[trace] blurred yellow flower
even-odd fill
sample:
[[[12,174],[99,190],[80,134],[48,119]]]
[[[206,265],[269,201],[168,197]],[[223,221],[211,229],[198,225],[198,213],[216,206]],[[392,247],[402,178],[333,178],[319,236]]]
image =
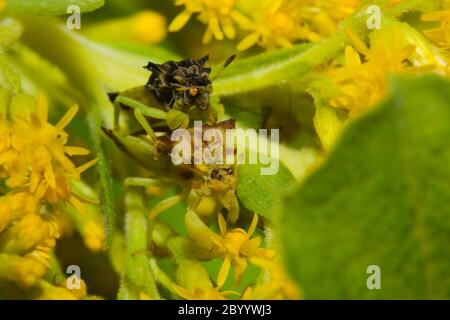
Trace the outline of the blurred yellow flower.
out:
[[[173,284],[173,290],[181,297],[188,300],[224,300],[229,295],[240,295],[232,291],[225,291],[221,292],[218,287],[214,287],[206,269],[198,262],[190,260],[182,260],[179,264],[177,271],[177,280],[178,284]]]
[[[39,213],[41,209],[38,205],[35,197],[26,192],[22,192],[14,193],[13,192],[0,197],[0,264],[2,264],[2,256],[5,260],[0,270],[0,283],[2,279],[15,281],[22,286],[32,286],[37,280],[43,276],[50,266],[50,251],[54,248],[56,240],[59,236],[59,232],[58,227],[53,219],[52,215]]]
[[[175,32],[181,29],[190,19],[193,14],[198,14],[198,19],[208,27],[203,39],[204,43],[209,42],[213,37],[217,40],[224,40],[224,34],[227,38],[234,39],[237,33],[236,26],[238,26],[244,36],[238,44],[237,49],[241,51],[246,50],[255,45],[259,45],[267,49],[273,49],[279,47],[288,47],[299,41],[317,41],[335,31],[340,21],[350,15],[359,6],[360,0],[263,0],[259,1],[229,0],[189,0],[175,0],[175,5],[186,7],[172,22],[169,27],[169,31]]]
[[[301,297],[300,291],[293,281],[290,280],[286,274],[282,266],[279,262],[256,257],[251,259],[252,264],[256,265],[265,270],[265,273],[262,280],[256,285],[252,287],[248,287],[244,292],[242,296],[242,300],[282,300],[289,299],[293,300],[300,299]]]
[[[427,13],[422,16],[422,20],[428,22],[435,22],[440,23],[438,27],[431,29],[425,31],[425,34],[435,43],[441,47],[445,48],[450,49],[450,10],[445,10],[443,11],[439,11]]]
[[[35,260],[28,257],[22,257],[12,254],[0,253],[0,283],[7,281],[13,281],[23,287],[27,288],[35,285],[36,281],[44,276],[47,271],[47,267],[39,262]]]
[[[104,249],[105,237],[104,227],[103,226],[102,221],[90,221],[84,225],[81,231],[85,245],[91,250],[95,252],[102,251]]]
[[[56,223],[50,219],[38,213],[34,214],[28,214],[21,219],[11,224],[8,229],[3,232],[0,236],[0,251],[3,252],[22,255],[30,251],[38,245],[49,239],[56,239],[59,235]]]
[[[157,12],[149,10],[144,10],[132,15],[116,19],[113,19],[98,23],[89,28],[84,32],[91,38],[102,42],[135,41],[147,44],[155,44],[160,42],[166,37],[167,31],[167,22],[164,16]]]
[[[393,29],[373,32],[370,43],[370,48],[355,34],[350,30],[346,30],[354,45],[345,47],[345,61],[343,65],[332,69],[329,74],[333,82],[338,86],[339,90],[335,98],[331,99],[330,105],[337,108],[343,108],[349,111],[350,116],[356,115],[379,102],[385,96],[388,91],[388,75],[404,73],[417,73],[423,71],[433,70],[436,66],[432,64],[434,60],[427,64],[423,64],[429,61],[415,61],[415,57],[416,45],[405,41],[401,30],[397,28]],[[360,54],[364,56],[363,61]]]
[[[131,30],[132,37],[137,40],[142,42],[151,44],[158,43],[166,37],[166,21],[165,17],[158,13],[153,11],[143,11],[136,14],[132,17]]]
[[[9,223],[22,217],[28,214],[33,214],[37,212],[37,204],[33,196],[26,192],[21,192],[17,193],[13,193],[6,195],[0,197],[0,234],[7,227]]]
[[[61,287],[55,286],[43,280],[39,280],[36,287],[38,294],[33,298],[36,300],[74,300],[81,299],[86,296],[86,287],[85,282],[81,281],[80,289],[74,289],[70,290],[65,287],[65,281]]]
[[[425,30],[425,34],[431,41],[444,50],[444,54],[446,66],[446,74],[450,75],[450,37],[450,10],[442,10],[444,11],[431,12],[423,15],[422,18],[423,21],[431,22],[435,22],[439,23],[439,26],[433,29]]]
[[[4,129],[0,134],[0,168],[1,176],[7,179],[6,184],[10,189],[26,188],[35,196],[36,200],[44,200],[51,204],[55,204],[60,200],[71,203],[76,206],[80,203],[71,191],[70,183],[72,179],[78,180],[81,173],[95,164],[96,159],[76,168],[68,156],[85,155],[89,154],[88,150],[76,147],[66,146],[68,135],[64,130],[78,110],[77,106],[72,107],[61,119],[56,125],[48,124],[48,115],[47,104],[44,98],[40,97],[37,104],[37,111],[12,111],[12,121],[7,120],[4,114],[0,114],[0,124],[8,128],[8,133],[5,137]]]
[[[295,43],[301,41],[308,41],[315,42],[333,33],[337,28],[339,22],[351,14],[359,5],[359,0],[347,0],[343,1],[333,0],[263,0],[258,2],[257,7],[249,10],[250,22],[241,21],[240,25],[242,29],[250,31],[250,34],[241,41],[238,45],[238,50],[243,51],[257,44],[268,49],[273,49],[279,47],[290,47]]]
[[[190,19],[193,14],[198,14],[198,20],[207,25],[207,29],[203,38],[203,42],[206,43],[210,41],[213,37],[217,40],[224,40],[224,35],[228,38],[232,39],[235,37],[236,31],[234,26],[236,17],[238,18],[242,16],[235,8],[236,0],[175,0],[175,5],[185,7],[183,11],[178,15],[174,19],[169,26],[169,32],[176,32],[183,28]]]

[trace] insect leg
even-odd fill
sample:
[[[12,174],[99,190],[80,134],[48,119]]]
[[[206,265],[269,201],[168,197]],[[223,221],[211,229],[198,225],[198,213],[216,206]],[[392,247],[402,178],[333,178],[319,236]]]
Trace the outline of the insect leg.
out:
[[[193,209],[194,211],[196,207],[197,207],[201,200],[201,196],[193,189],[189,192],[187,200],[188,206],[188,207]]]
[[[161,179],[156,179],[137,177],[129,177],[124,180],[124,185],[127,186],[145,187],[149,187],[156,186],[156,187],[165,186],[165,182],[160,180]]]
[[[120,97],[117,97],[116,102],[129,107],[133,109],[138,110],[145,116],[157,119],[165,120],[167,116],[167,112],[164,111],[157,108],[151,107],[144,104],[136,100],[122,96],[118,96]]]
[[[149,124],[147,120],[139,109],[135,109],[134,112],[135,117],[140,124],[143,128],[153,143],[155,143],[157,142],[157,138],[152,128]]]
[[[176,95],[174,92],[173,95],[170,101],[169,100],[168,108],[170,109],[172,108],[175,101]]]
[[[151,210],[149,214],[149,218],[150,220],[154,220],[158,215],[174,206],[179,203],[182,199],[182,195],[175,195],[163,200],[155,205]]]
[[[239,202],[233,190],[232,192],[228,192],[224,197],[221,202],[222,204],[227,210],[228,211],[227,220],[231,222],[231,223],[235,223],[238,220],[239,216]]]
[[[121,106],[119,102],[117,102],[117,99],[116,99],[113,104],[114,108],[114,130],[117,130],[119,127],[119,122],[120,112]]]
[[[167,124],[170,129],[173,130],[180,128],[187,128],[189,125],[190,120],[189,116],[185,113],[181,111],[174,109],[172,109],[168,112],[167,117]]]

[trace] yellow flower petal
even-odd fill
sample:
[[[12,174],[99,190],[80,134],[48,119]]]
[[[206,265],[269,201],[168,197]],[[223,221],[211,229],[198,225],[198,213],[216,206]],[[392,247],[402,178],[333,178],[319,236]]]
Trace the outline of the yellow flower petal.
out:
[[[230,22],[222,22],[223,31],[226,37],[230,39],[234,39],[236,35],[236,31],[232,23]]]
[[[164,39],[166,35],[166,20],[164,16],[157,12],[146,10],[148,11],[142,11],[136,14],[132,18],[131,33],[136,40],[150,44],[157,43]]]
[[[370,55],[370,51],[366,44],[362,41],[360,37],[354,33],[351,29],[347,28],[344,28],[345,32],[352,42],[354,47],[360,52],[367,56],[369,56]]]
[[[260,34],[257,32],[253,32],[255,33],[252,33],[243,39],[237,46],[237,50],[240,51],[244,51],[255,45],[259,40],[260,38]]]
[[[40,95],[38,99],[38,113],[41,123],[46,123],[48,120],[48,106],[47,101],[44,95]]]
[[[67,112],[60,120],[55,126],[58,131],[62,131],[71,121],[74,117],[78,111],[78,107],[79,106],[75,105],[71,107]]]
[[[249,238],[250,237],[251,237],[256,229],[258,221],[258,215],[255,213],[251,224],[247,233]]]
[[[98,159],[94,159],[85,164],[81,166],[76,168],[74,172],[75,172],[76,175],[79,175],[96,164],[98,161]]]
[[[227,228],[226,221],[222,214],[219,213],[218,216],[218,222],[221,234],[224,235],[226,234]]]
[[[345,62],[346,66],[352,67],[356,67],[361,66],[361,59],[358,53],[350,46],[346,46],[345,51]]]
[[[77,147],[71,146],[65,146],[64,148],[64,152],[69,155],[72,156],[80,156],[87,155],[91,152],[90,151],[84,148]]]
[[[44,175],[45,179],[50,187],[53,189],[56,189],[56,181],[54,173],[51,164],[50,164],[45,168]]]
[[[229,258],[227,257],[226,257],[223,262],[219,271],[217,279],[217,284],[218,288],[221,288],[224,284],[228,276],[231,266],[231,262]]]
[[[184,288],[179,286],[175,284],[173,284],[172,287],[173,291],[178,295],[184,299],[189,300],[196,300],[196,296]]]
[[[193,13],[187,10],[185,10],[180,13],[180,14],[176,16],[169,26],[169,32],[174,32],[178,31],[183,28],[190,19],[192,14]]]
[[[316,114],[314,118],[314,125],[320,139],[325,150],[329,150],[334,144],[341,131],[342,124],[337,115],[335,110],[330,107],[326,106],[318,106],[316,109]]]

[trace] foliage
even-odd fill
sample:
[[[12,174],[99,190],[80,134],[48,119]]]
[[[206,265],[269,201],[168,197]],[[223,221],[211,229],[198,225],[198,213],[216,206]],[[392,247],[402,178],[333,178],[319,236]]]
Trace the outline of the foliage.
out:
[[[0,298],[53,299],[322,299],[449,299],[449,227],[446,203],[449,194],[450,128],[449,38],[450,4],[447,0],[249,1],[178,1],[61,0],[0,0]],[[267,129],[237,145],[257,154],[258,163],[190,164],[176,165],[170,155],[173,145],[168,141],[175,128],[186,128],[194,132],[195,121],[203,120],[205,128]],[[195,74],[204,55],[209,53],[212,87],[180,83]],[[74,263],[83,267],[79,289],[71,289],[65,267]],[[165,78],[174,64],[166,63],[187,58],[196,59],[174,65],[198,64],[170,79]],[[371,290],[368,285],[371,264],[381,268],[381,290]],[[191,101],[210,95],[209,108],[183,108],[178,100]],[[264,133],[279,129],[280,139],[269,143],[279,154],[263,149]],[[177,94],[173,104],[164,104],[156,89],[164,89],[167,83]],[[71,30],[65,22],[78,14],[67,7],[79,7],[81,28]],[[280,163],[274,175],[261,174],[269,156]],[[366,9],[371,5],[379,6],[379,27],[368,28],[375,16]],[[236,60],[220,69],[225,60],[237,52]]]

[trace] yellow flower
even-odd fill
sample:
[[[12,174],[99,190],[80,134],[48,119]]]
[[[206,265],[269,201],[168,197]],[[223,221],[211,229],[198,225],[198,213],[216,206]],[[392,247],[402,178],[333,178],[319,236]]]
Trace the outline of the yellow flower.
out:
[[[225,218],[220,214],[218,216],[218,222],[220,230],[220,236],[211,231],[200,219],[195,212],[189,210],[186,214],[186,226],[190,237],[212,257],[217,257],[224,260],[219,272],[217,282],[220,288],[225,282],[228,276],[232,264],[234,266],[235,278],[235,283],[238,284],[248,265],[248,260],[253,257],[258,257],[273,258],[275,254],[273,250],[260,247],[262,238],[258,237],[251,238],[256,228],[259,217],[255,214],[252,222],[247,232],[241,228],[228,229]]]
[[[68,291],[69,292],[78,299],[81,299],[87,295],[87,289],[86,284],[83,279],[79,279],[79,287],[77,287],[70,289],[69,288],[67,281],[69,280],[70,282],[70,279],[65,279],[61,286],[63,289]]]
[[[58,228],[54,228],[52,234],[50,234],[48,238],[37,246],[32,251],[25,255],[25,257],[32,259],[44,266],[48,269],[50,266],[51,252],[55,246],[56,242],[56,238],[59,236],[59,232],[56,232]]]
[[[208,26],[204,38],[205,43],[210,41],[213,37],[217,40],[222,40],[225,34],[226,38],[234,39],[236,34],[236,25],[248,34],[239,42],[237,49],[243,51],[257,44],[267,49],[271,49],[279,47],[288,47],[299,41],[317,41],[329,35],[335,31],[340,21],[352,13],[359,4],[359,0],[263,0],[259,1],[245,0],[175,0],[175,5],[184,5],[185,9],[174,19],[169,27],[169,31],[178,31],[188,22],[193,14],[198,14],[198,19]]]
[[[169,32],[176,32],[183,28],[190,19],[193,14],[198,14],[198,19],[203,23],[207,25],[207,29],[203,38],[204,43],[209,42],[213,37],[217,40],[222,40],[225,34],[226,38],[234,39],[236,32],[233,19],[236,17],[240,17],[241,15],[235,8],[235,0],[175,0],[175,5],[185,7],[183,11],[173,20],[169,26]]]
[[[0,168],[1,176],[6,179],[6,185],[12,189],[22,189],[27,188],[32,195],[38,200],[44,200],[53,205],[60,200],[71,203],[75,206],[79,203],[76,197],[71,191],[70,183],[72,179],[78,180],[82,172],[95,164],[95,160],[76,168],[68,156],[89,154],[88,150],[76,147],[66,146],[68,135],[64,130],[78,110],[77,105],[71,108],[56,125],[48,123],[46,99],[40,97],[37,104],[37,111],[12,110],[12,121],[8,125],[8,135],[0,138]],[[8,121],[3,114],[0,114],[0,125],[5,125]]]
[[[143,42],[151,44],[158,43],[166,37],[166,21],[165,17],[160,14],[156,12],[150,11],[143,11],[136,14],[132,17],[131,32],[132,36],[137,40]]]
[[[255,8],[249,9],[250,22],[241,21],[240,25],[242,29],[250,31],[250,34],[241,41],[238,45],[238,50],[243,51],[257,44],[268,49],[280,47],[288,47],[299,41],[308,41],[315,42],[333,33],[337,28],[339,22],[348,16],[359,6],[359,0],[274,0],[264,0],[259,2]]]
[[[0,197],[0,234],[8,226],[10,222],[20,218],[28,214],[33,214],[37,212],[37,205],[35,200],[33,196],[26,192],[21,192],[19,193],[14,193],[10,194]]]
[[[12,192],[8,194],[0,197],[0,266],[0,282],[3,280],[15,281],[20,285],[26,287],[33,286],[37,279],[43,276],[50,266],[50,252],[54,248],[56,240],[59,235],[58,228],[51,215],[47,214],[40,214],[40,208],[34,196],[26,192],[22,192],[14,193]]]
[[[39,280],[36,287],[37,291],[37,295],[33,297],[36,300],[75,300],[80,299],[86,295],[85,285],[82,281],[82,288],[75,290],[70,290],[65,287],[61,287],[55,286],[43,280]]]
[[[47,271],[47,267],[41,263],[35,260],[28,257],[21,257],[16,255],[4,253],[0,253],[0,283],[7,281],[13,281],[26,288],[33,286],[37,280],[43,277]]]
[[[0,251],[7,253],[22,255],[32,250],[42,242],[59,237],[58,229],[56,223],[43,215],[37,213],[35,214],[28,214],[21,219],[14,223],[5,231],[0,236]]]
[[[188,300],[224,300],[229,295],[238,295],[240,294],[230,291],[226,291],[220,292],[218,287],[214,287],[206,270],[200,263],[190,260],[181,260],[177,270],[177,280],[178,284],[173,284],[172,287],[173,291],[181,297]]]
[[[411,42],[399,28],[387,29],[373,32],[370,43],[370,48],[356,35],[350,30],[346,30],[354,45],[345,47],[345,61],[343,66],[334,68],[328,73],[333,83],[338,86],[338,92],[334,98],[330,100],[330,105],[337,108],[343,108],[349,111],[350,116],[356,115],[379,102],[388,93],[388,76],[401,73],[415,73],[432,70],[436,67],[435,60],[430,60],[431,57],[419,56],[416,50],[417,46]],[[362,60],[360,54],[364,55],[364,60]]]
[[[98,23],[86,30],[87,35],[97,41],[105,42],[136,41],[148,44],[156,44],[163,40],[167,34],[167,22],[164,16],[157,12],[149,10],[145,10],[130,16],[126,16],[122,18],[107,20],[108,21]]]
[[[266,273],[261,281],[256,286],[247,288],[242,295],[242,300],[278,300],[291,299],[293,300],[300,299],[301,295],[299,290],[295,283],[294,283],[287,277],[281,264],[277,261],[269,260],[262,258],[252,258],[251,262],[256,265],[265,270]]]
[[[435,22],[439,23],[439,27],[424,31],[426,32],[424,33],[435,43],[439,46],[445,48],[450,49],[450,10],[442,10],[444,11],[439,11],[427,13],[422,16],[422,20],[428,22]]]
[[[273,1],[263,0],[253,10],[252,17],[248,20],[241,20],[240,23],[241,28],[251,33],[241,40],[237,47],[238,51],[243,51],[257,44],[258,44],[268,49],[272,49],[278,47],[287,47],[292,46],[293,42],[299,39],[301,34],[305,37],[309,36],[308,31],[300,25],[299,21],[300,17],[299,7],[292,2],[280,0]]]
[[[449,61],[450,53],[450,10],[446,10],[442,11],[432,12],[422,15],[422,20],[429,22],[437,22],[440,24],[439,27],[428,30],[425,31],[425,35],[434,43],[438,46],[443,49],[444,53],[444,58],[446,66],[446,74],[449,75],[450,73],[450,65]]]

